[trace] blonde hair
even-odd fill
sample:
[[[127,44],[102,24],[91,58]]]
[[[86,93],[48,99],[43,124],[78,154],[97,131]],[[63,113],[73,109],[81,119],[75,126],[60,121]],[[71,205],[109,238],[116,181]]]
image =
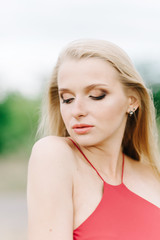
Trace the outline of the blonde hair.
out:
[[[151,164],[156,171],[160,173],[158,145],[158,133],[156,123],[155,110],[152,99],[152,95],[149,89],[147,89],[141,77],[136,70],[127,54],[120,48],[116,45],[110,42],[102,40],[76,40],[78,41],[71,42],[61,53],[54,68],[53,75],[49,84],[47,92],[48,98],[45,97],[44,107],[42,114],[42,118],[40,123],[38,132],[40,132],[44,135],[68,136],[68,134],[60,113],[60,107],[58,91],[57,80],[58,71],[60,66],[67,58],[71,58],[77,60],[88,58],[98,58],[108,62],[118,71],[120,80],[125,89],[132,89],[137,95],[139,103],[139,108],[135,111],[134,116],[128,117],[122,143],[123,152],[135,160],[142,161]]]

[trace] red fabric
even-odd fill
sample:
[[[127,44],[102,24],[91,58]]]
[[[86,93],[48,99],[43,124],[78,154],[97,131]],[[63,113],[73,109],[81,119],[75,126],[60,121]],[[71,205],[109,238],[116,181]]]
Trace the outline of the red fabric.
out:
[[[105,182],[94,167],[78,147],[75,142],[73,142],[76,146],[102,179],[104,183],[104,187],[103,196],[100,202],[92,214],[78,227],[73,231],[73,240],[160,240],[160,208],[139,196],[131,191],[125,186],[123,182],[123,177],[124,161],[123,159],[122,176],[122,183],[116,187]]]

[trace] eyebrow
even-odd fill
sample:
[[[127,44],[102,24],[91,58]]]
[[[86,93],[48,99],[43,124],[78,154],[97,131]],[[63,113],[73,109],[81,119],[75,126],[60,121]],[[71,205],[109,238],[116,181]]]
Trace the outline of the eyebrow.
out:
[[[85,91],[89,91],[93,89],[94,88],[102,86],[108,87],[108,85],[106,84],[92,84],[90,85],[86,87],[85,86]],[[61,88],[57,91],[70,91],[70,89],[65,88]]]

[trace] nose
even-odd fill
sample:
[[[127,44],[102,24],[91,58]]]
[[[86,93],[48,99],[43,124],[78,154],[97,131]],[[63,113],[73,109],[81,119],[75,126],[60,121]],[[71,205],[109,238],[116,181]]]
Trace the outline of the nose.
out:
[[[72,115],[74,118],[78,118],[86,116],[88,113],[87,106],[86,102],[82,99],[80,98],[76,98],[74,101],[73,105],[72,106]]]

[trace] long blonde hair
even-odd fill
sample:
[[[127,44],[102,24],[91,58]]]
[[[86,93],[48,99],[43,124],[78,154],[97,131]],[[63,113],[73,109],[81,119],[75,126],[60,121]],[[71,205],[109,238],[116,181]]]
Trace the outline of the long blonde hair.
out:
[[[153,104],[152,95],[149,89],[147,89],[141,77],[136,70],[127,54],[120,48],[116,45],[110,42],[102,40],[76,40],[78,41],[71,42],[61,53],[54,68],[53,74],[47,90],[47,98],[45,95],[44,107],[42,113],[42,118],[40,123],[38,132],[40,132],[44,135],[68,136],[68,134],[60,113],[60,107],[58,91],[57,80],[58,71],[61,64],[68,58],[77,59],[94,58],[98,58],[111,63],[113,67],[119,72],[119,78],[125,89],[131,89],[137,93],[139,104],[139,108],[135,111],[134,116],[128,117],[122,143],[123,152],[135,160],[142,161],[151,164],[156,171],[160,174],[160,169],[158,145],[158,133],[156,123],[155,109]]]

